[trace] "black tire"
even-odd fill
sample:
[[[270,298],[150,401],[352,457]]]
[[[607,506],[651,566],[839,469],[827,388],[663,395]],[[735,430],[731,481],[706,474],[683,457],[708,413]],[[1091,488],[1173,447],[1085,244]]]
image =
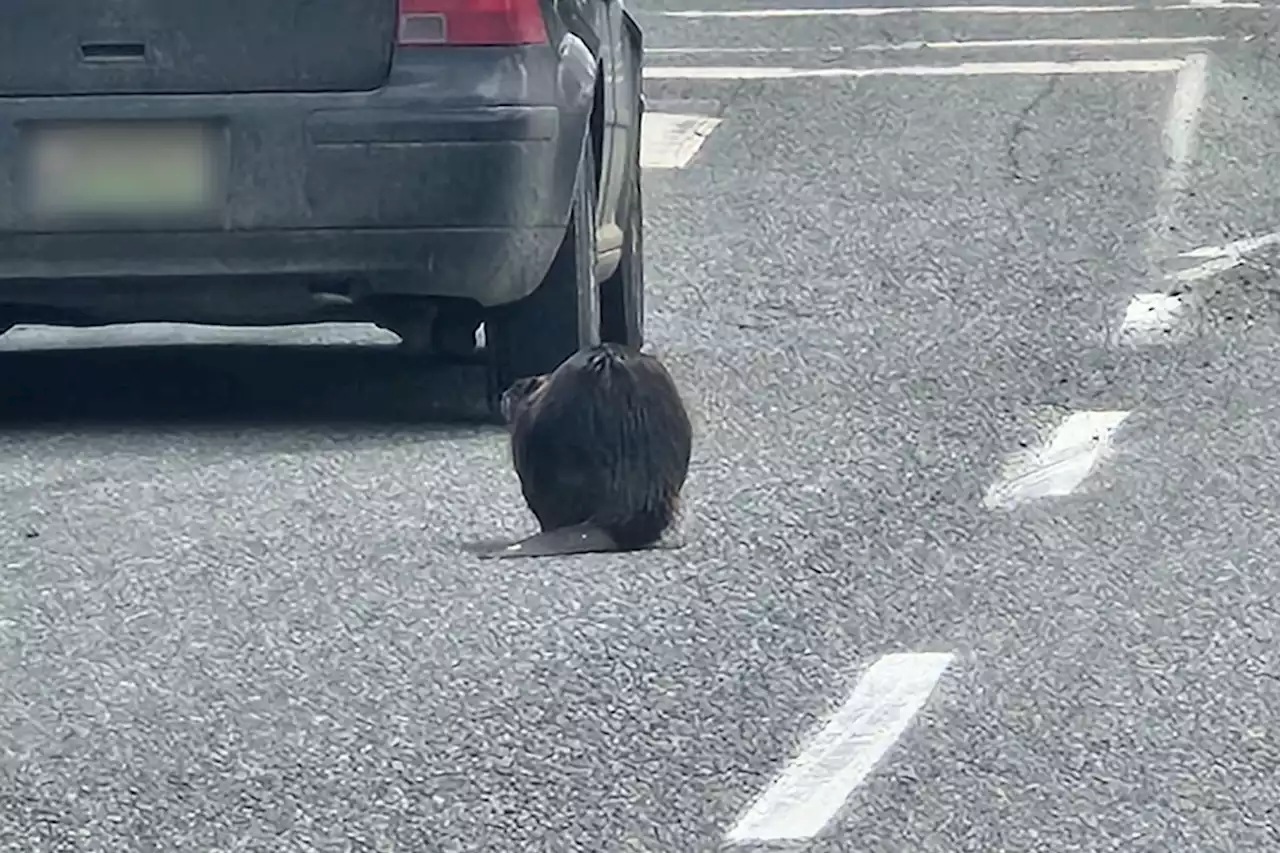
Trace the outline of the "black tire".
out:
[[[491,411],[496,415],[499,395],[517,379],[550,372],[579,349],[599,343],[600,311],[599,294],[595,279],[595,265],[597,256],[595,167],[593,145],[585,139],[576,177],[569,220],[564,239],[545,277],[536,290],[524,299],[496,310],[486,321],[486,348],[489,352]]]
[[[601,324],[600,336],[603,340],[623,344],[639,350],[644,343],[644,268],[643,237],[644,231],[643,202],[638,132],[625,202],[626,217],[622,253],[617,269],[601,286],[600,302]]]

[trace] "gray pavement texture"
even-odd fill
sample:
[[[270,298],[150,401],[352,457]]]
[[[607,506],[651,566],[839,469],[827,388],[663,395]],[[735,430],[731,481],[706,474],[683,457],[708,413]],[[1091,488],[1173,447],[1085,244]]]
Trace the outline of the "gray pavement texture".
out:
[[[1155,289],[1143,247],[1156,204],[1169,74],[1059,77],[887,77],[858,80],[649,81],[650,105],[708,104],[724,120],[689,168],[646,175],[651,342],[686,390],[698,428],[682,550],[494,565],[464,555],[459,543],[530,529],[499,431],[424,421],[430,388],[467,386],[456,375],[425,377],[386,351],[332,346],[387,340],[362,330],[214,333],[193,330],[13,331],[0,342],[0,768],[0,851],[708,851],[878,655],[892,651],[956,651],[957,659],[912,727],[809,850],[884,853],[1038,851],[1263,851],[1280,849],[1280,652],[1280,359],[1280,282],[1267,255],[1201,289],[1195,332],[1167,348],[1119,349],[1107,337],[1132,293]],[[1280,171],[1267,168],[1279,134],[1280,29],[1271,10],[1121,13],[1053,19],[962,15],[693,22],[662,17],[654,2],[639,8],[650,48],[851,45],[897,40],[1211,34],[1213,62],[1189,189],[1170,245],[1177,251],[1280,227]],[[1077,494],[993,514],[980,501],[1005,456],[1044,418],[1082,408],[1133,408],[1112,456]],[[949,53],[870,60],[913,65],[953,61]],[[696,8],[766,6],[710,0]]]

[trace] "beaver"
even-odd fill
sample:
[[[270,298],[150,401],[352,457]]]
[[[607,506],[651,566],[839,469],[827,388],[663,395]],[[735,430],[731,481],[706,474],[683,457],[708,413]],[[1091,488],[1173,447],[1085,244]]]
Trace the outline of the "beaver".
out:
[[[548,374],[518,379],[502,393],[501,410],[510,432],[512,459],[527,505],[539,522],[542,532],[516,542],[477,547],[487,557],[526,557],[641,550],[656,545],[675,519],[691,456],[692,425],[678,388],[666,368],[655,356],[615,343],[605,343],[576,352]]]

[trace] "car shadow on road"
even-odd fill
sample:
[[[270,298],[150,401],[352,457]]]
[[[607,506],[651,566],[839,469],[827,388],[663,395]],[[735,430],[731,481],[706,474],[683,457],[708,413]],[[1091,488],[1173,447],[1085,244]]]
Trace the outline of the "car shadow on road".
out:
[[[494,426],[485,404],[485,373],[482,365],[436,362],[408,356],[393,347],[350,345],[167,344],[163,345],[41,349],[0,352],[0,431],[56,426],[77,428],[228,427],[283,428],[341,426],[346,433],[364,427],[409,426],[449,432],[449,425]]]

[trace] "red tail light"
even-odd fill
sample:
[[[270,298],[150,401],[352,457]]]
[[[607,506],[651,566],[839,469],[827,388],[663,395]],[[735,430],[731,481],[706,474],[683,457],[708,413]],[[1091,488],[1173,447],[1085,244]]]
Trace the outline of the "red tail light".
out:
[[[547,33],[538,0],[399,0],[399,18],[398,43],[402,45],[514,45],[546,43]]]

